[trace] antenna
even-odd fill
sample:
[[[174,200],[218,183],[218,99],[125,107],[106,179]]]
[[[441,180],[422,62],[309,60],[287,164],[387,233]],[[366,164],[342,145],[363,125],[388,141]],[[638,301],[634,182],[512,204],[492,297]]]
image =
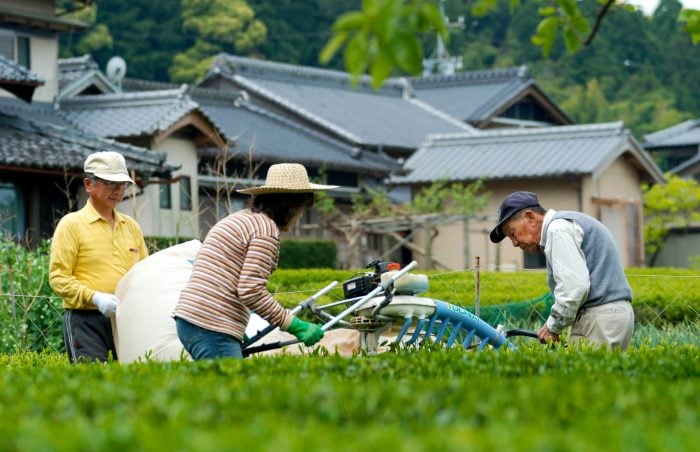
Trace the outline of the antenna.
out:
[[[122,81],[126,74],[126,62],[122,57],[118,56],[113,56],[108,62],[106,68],[106,74],[108,79],[113,83],[121,90]]]
[[[455,57],[450,56],[440,35],[438,33],[435,49],[429,58],[423,60],[423,76],[428,76],[436,73],[442,75],[453,75],[457,69],[461,69],[463,64],[461,56]],[[460,29],[464,28],[464,20],[463,16],[459,16],[456,23],[451,23],[444,12],[444,0],[440,0],[439,8],[442,16],[448,29]]]

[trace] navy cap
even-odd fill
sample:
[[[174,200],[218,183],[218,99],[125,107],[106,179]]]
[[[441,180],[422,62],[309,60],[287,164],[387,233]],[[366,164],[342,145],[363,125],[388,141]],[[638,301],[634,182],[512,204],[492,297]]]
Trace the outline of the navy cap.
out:
[[[504,223],[516,213],[524,209],[531,207],[539,206],[539,202],[536,194],[531,192],[523,191],[517,191],[519,192],[514,192],[504,198],[498,210],[498,225],[490,232],[490,240],[494,243],[500,243],[505,237],[505,236],[501,228]]]

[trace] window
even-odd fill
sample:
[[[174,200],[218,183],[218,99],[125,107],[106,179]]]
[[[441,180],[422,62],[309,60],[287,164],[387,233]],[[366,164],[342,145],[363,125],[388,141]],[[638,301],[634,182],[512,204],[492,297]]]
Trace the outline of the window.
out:
[[[15,237],[23,237],[25,230],[24,214],[25,216],[23,198],[20,191],[14,184],[8,183],[0,183],[0,234],[4,235],[11,235]]]
[[[0,30],[0,54],[10,59],[15,60],[15,50],[14,33],[7,30]]]
[[[159,204],[161,209],[172,209],[171,184],[159,184],[160,196],[160,200]]]
[[[28,36],[16,35],[13,31],[0,29],[0,54],[15,61],[29,70],[31,57],[30,50],[30,37]]]
[[[190,176],[182,176],[180,182],[180,210],[187,211],[192,210],[192,199],[191,184],[191,180]]]
[[[29,37],[25,36],[17,36],[16,47],[17,63],[26,68],[31,70],[30,63],[31,59],[30,48],[30,41]]]

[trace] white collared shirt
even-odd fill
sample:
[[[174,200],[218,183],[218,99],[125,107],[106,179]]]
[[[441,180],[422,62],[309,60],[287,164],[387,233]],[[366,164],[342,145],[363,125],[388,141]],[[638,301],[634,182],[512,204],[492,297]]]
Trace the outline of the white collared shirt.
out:
[[[590,289],[590,277],[586,262],[585,256],[581,247],[584,235],[583,230],[576,222],[564,219],[557,219],[552,221],[552,217],[556,214],[556,210],[549,209],[543,220],[542,230],[547,232],[546,241],[541,237],[540,243],[552,272],[555,283],[554,302],[551,313],[546,323],[547,327],[554,333],[558,334],[566,327],[572,324],[575,320],[579,307],[587,300]],[[546,242],[546,248],[542,244]]]

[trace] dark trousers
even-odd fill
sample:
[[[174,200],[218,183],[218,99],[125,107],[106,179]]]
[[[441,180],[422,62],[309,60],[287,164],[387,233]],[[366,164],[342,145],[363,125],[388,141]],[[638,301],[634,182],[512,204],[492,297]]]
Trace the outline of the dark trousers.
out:
[[[113,360],[117,361],[117,355],[112,333],[111,320],[95,310],[65,310],[63,318],[64,322],[64,340],[69,360],[73,362],[84,361],[99,361],[104,362],[108,360],[110,352]]]

